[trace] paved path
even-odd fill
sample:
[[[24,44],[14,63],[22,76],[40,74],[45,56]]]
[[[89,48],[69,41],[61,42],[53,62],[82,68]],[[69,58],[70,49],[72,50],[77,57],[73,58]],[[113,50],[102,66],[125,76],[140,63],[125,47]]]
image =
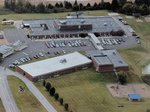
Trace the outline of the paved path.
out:
[[[12,75],[17,77],[23,81],[26,85],[28,88],[39,101],[45,108],[48,112],[57,112],[54,108],[47,100],[42,94],[35,86],[31,81],[24,77],[20,74],[16,72],[10,71],[12,70],[7,69],[8,75]]]
[[[19,112],[19,109],[18,109],[13,97],[11,91],[7,80],[7,76],[6,73],[7,73],[5,69],[1,67],[0,68],[0,96],[6,112]]]

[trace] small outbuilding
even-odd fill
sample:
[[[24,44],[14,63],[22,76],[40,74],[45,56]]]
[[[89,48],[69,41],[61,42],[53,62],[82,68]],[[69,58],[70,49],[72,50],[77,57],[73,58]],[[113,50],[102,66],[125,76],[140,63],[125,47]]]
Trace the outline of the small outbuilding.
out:
[[[141,101],[143,97],[141,94],[128,94],[128,97],[129,101]]]

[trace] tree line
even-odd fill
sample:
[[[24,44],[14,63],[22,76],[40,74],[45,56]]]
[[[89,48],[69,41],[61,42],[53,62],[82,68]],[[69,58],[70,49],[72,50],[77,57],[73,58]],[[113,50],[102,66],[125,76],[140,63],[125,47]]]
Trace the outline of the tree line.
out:
[[[40,3],[37,5],[32,4],[28,1],[22,0],[17,0],[17,3],[16,0],[5,0],[5,8],[6,8],[18,13],[49,13],[53,12],[55,13],[59,12],[76,11],[94,10],[110,10],[114,12],[125,13],[123,14],[132,15],[138,13],[142,15],[146,15],[150,14],[150,0],[135,0],[135,2],[129,2],[126,0],[112,0],[112,2],[111,3],[107,2],[103,2],[105,1],[103,0],[99,3],[96,3],[92,5],[89,3],[85,5],[81,4],[83,3],[78,3],[76,0],[73,4],[67,1],[61,2],[54,5],[50,4],[46,4]]]
[[[76,0],[73,5],[72,3],[71,3],[67,1],[62,2],[58,3],[54,4],[56,5],[49,4],[39,3],[38,5],[34,5],[29,2],[30,1],[21,0],[17,0],[17,3],[16,0],[5,0],[5,8],[6,8],[18,13],[45,13],[56,12],[54,13],[59,12],[73,11],[77,11],[81,10],[79,11],[90,10],[97,10],[106,9],[110,10],[111,8],[111,4],[108,2],[106,2],[96,3],[92,5],[89,3],[86,5],[81,4],[83,3],[78,3]]]
[[[112,11],[122,13],[128,15],[140,14],[141,15],[146,15],[150,14],[150,0],[136,0],[133,2],[129,2],[126,0],[118,0],[120,1],[116,0],[113,0],[111,4],[111,7]]]

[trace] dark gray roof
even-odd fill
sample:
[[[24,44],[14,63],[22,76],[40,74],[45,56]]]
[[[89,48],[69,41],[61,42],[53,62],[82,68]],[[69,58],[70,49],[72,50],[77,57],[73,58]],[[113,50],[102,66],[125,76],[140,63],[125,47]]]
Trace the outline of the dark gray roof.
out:
[[[116,50],[104,50],[106,51],[102,51],[106,56],[107,54],[107,56],[111,61],[113,63],[114,67],[121,67],[128,66],[128,65],[119,54]]]
[[[100,61],[99,61],[100,59],[101,61],[101,62],[106,63],[108,63],[108,60],[106,59],[109,59],[111,63],[112,63],[114,67],[123,67],[128,66],[128,65],[119,54],[116,50],[94,50],[90,51],[87,51],[86,54],[88,57],[97,57],[93,59],[96,59],[97,62],[99,64],[101,64]],[[105,57],[106,58],[101,58],[101,57]],[[99,59],[99,60],[98,59],[97,61],[98,57]],[[107,62],[104,62],[105,61]]]
[[[54,34],[71,33],[72,33],[88,32],[89,34],[89,31],[92,32],[109,32],[109,31],[121,29],[121,28],[118,23],[116,23],[114,19],[112,17],[108,16],[103,16],[105,17],[97,17],[81,18],[66,18],[58,19],[56,20],[62,21],[64,20],[68,22],[68,24],[77,24],[81,21],[83,20],[88,24],[92,24],[93,28],[92,30],[83,30],[81,31],[82,30],[65,31],[61,31],[56,29],[53,24],[56,19],[46,20],[25,20],[24,19],[23,24],[29,24],[31,28],[32,32],[31,31],[30,35],[43,35]],[[48,28],[48,30],[44,30],[37,26],[40,26],[40,24],[46,24]]]
[[[92,58],[95,59],[97,63],[97,64],[102,65],[112,65],[112,63],[107,56],[97,56],[99,57],[96,56]]]

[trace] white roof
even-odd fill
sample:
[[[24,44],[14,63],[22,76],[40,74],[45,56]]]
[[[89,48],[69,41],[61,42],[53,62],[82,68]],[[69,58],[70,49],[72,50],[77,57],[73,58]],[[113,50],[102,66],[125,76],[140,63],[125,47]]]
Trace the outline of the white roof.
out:
[[[20,68],[25,71],[33,77],[39,76],[51,73],[58,71],[59,71],[75,67],[77,66],[86,64],[91,63],[91,60],[86,57],[83,55],[77,52],[75,52],[73,53],[67,54],[65,55],[52,58],[36,62],[32,63],[19,66],[19,68]]]

